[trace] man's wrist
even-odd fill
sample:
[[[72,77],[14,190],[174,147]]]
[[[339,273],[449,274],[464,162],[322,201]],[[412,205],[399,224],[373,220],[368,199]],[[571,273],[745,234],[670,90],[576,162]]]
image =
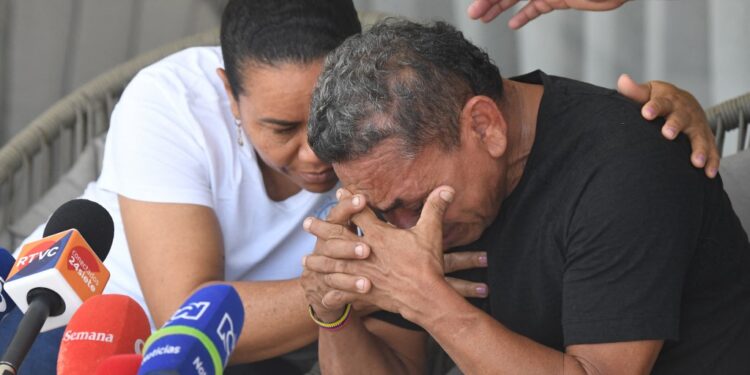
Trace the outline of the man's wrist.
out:
[[[440,278],[423,289],[431,291],[428,293],[418,293],[412,301],[403,307],[399,313],[406,319],[426,329],[427,329],[431,322],[438,321],[445,312],[451,310],[445,306],[453,299],[457,299],[465,302],[464,297],[460,296],[444,278]]]
[[[309,306],[311,311],[310,312],[314,321],[318,322],[329,323],[334,322],[344,315],[345,310],[346,306],[336,309],[331,310],[319,304],[310,304]]]

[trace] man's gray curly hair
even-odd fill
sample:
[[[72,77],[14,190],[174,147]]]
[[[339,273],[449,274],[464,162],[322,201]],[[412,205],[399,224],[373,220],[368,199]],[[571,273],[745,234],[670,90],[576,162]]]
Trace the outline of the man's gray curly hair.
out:
[[[483,95],[499,101],[503,94],[502,80],[498,69],[483,51],[466,40],[461,32],[443,22],[426,25],[395,19],[388,19],[377,24],[365,33],[350,37],[327,57],[313,94],[308,129],[308,140],[315,153],[324,161],[329,163],[353,160],[365,154],[385,139],[395,139],[398,143],[403,157],[414,157],[424,146],[435,143],[447,150],[453,149],[460,143],[459,116],[467,100],[473,96]]]

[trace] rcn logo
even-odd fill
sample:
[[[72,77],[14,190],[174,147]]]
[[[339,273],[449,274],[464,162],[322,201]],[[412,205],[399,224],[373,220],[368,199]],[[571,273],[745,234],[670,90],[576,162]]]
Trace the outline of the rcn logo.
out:
[[[223,344],[224,348],[225,357],[223,363],[227,363],[230,353],[234,350],[237,340],[236,335],[231,317],[226,313],[225,313],[217,329],[217,333]]]
[[[184,306],[177,310],[170,320],[173,321],[179,319],[198,320],[207,310],[210,306],[210,302],[204,301],[200,302],[192,302],[188,305]]]

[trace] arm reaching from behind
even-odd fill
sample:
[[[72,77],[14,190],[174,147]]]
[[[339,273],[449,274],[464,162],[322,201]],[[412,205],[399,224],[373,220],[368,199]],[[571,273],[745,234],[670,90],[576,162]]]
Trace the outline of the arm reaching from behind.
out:
[[[624,4],[628,0],[530,0],[509,20],[508,25],[511,29],[518,29],[534,19],[553,10],[571,9],[595,11],[603,11],[615,9]],[[490,22],[500,14],[513,6],[519,2],[519,0],[474,0],[467,10],[469,17],[473,19],[480,19],[484,22]]]

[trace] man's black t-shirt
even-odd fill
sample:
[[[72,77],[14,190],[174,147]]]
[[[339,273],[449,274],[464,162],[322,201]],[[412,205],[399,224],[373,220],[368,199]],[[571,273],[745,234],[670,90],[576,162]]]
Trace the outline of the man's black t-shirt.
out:
[[[478,241],[467,248],[488,250],[487,280],[490,296],[480,306],[507,328],[547,346],[563,351],[567,345],[656,339],[666,340],[653,369],[653,374],[750,374],[750,243],[723,190],[720,178],[710,180],[690,164],[690,146],[682,136],[675,141],[665,140],[660,133],[660,124],[642,119],[639,106],[611,90],[535,71],[514,80],[544,85],[534,144],[519,184],[504,201],[497,218]]]

